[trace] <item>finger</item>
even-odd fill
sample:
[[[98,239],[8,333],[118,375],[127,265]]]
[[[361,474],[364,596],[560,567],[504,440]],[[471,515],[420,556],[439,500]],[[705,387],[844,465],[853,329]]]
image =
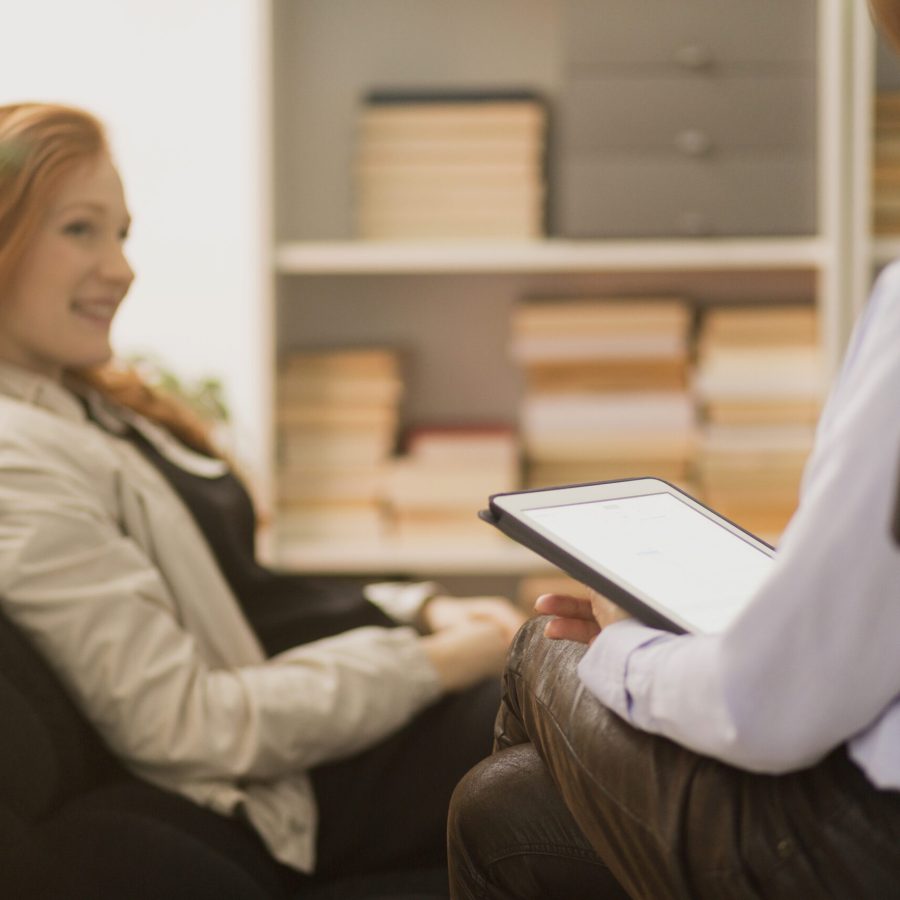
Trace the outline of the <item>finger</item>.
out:
[[[554,618],[547,623],[544,629],[545,636],[554,640],[569,640],[587,644],[600,632],[596,623],[580,619],[564,618]]]
[[[546,594],[537,598],[535,605],[535,610],[543,614],[554,615],[577,619],[593,620],[593,615],[590,601],[585,598],[578,598],[570,595],[554,594]]]

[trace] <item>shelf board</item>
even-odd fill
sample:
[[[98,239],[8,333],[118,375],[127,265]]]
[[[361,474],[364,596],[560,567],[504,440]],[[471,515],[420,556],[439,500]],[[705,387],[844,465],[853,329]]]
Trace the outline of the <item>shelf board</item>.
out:
[[[275,269],[282,274],[393,274],[503,272],[552,272],[781,269],[810,269],[824,265],[828,259],[825,240],[817,237],[782,238],[576,241],[562,240],[454,242],[307,241],[281,243],[275,250]]]
[[[555,571],[554,567],[527,549],[510,541],[489,535],[481,540],[449,538],[445,539],[409,540],[306,542],[294,545],[279,544],[274,551],[274,565],[298,572],[325,574],[407,575],[430,577],[444,575],[521,575]]]

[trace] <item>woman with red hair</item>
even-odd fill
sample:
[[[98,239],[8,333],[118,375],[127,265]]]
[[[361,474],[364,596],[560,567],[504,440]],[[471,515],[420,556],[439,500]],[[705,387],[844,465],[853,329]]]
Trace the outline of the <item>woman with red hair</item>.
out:
[[[117,757],[137,776],[212,809],[258,838],[292,878],[440,863],[444,857],[446,809],[454,783],[489,750],[502,657],[523,616],[499,598],[443,599],[426,585],[385,586],[364,596],[360,587],[274,572],[258,564],[254,554],[254,514],[246,491],[193,415],[112,363],[109,327],[134,277],[124,252],[130,219],[124,192],[100,123],[80,109],[30,102],[0,108],[0,603],[5,614],[31,639]]]

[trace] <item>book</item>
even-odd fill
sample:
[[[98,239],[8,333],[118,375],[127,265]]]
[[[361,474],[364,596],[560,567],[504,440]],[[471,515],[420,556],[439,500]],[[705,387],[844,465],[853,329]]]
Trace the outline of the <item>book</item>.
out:
[[[278,477],[278,510],[275,527],[281,541],[370,536],[382,533],[384,493],[387,464],[396,447],[399,417],[399,401],[403,390],[398,353],[386,348],[365,347],[295,352],[284,357],[278,371],[276,404]]]
[[[595,430],[571,431],[552,434],[523,434],[523,446],[529,462],[604,462],[626,459],[637,461],[667,459],[677,461],[691,459],[697,444],[696,433],[658,431],[648,427],[636,433],[606,434]]]
[[[735,344],[739,345],[758,344],[773,346],[783,343],[816,344],[818,334],[818,318],[813,306],[797,306],[775,307],[758,306],[716,307],[707,309],[702,313],[700,343]]]
[[[385,500],[391,533],[409,540],[432,539],[436,537],[481,539],[485,532],[477,516],[487,497],[492,493],[517,489],[520,483],[518,438],[513,428],[504,424],[448,423],[419,426],[410,430],[405,439],[406,454],[393,460],[387,474]]]
[[[556,460],[545,462],[538,460],[532,462],[526,467],[525,486],[529,488],[545,487],[642,477],[655,477],[677,484],[685,484],[689,481],[690,463],[682,454],[675,458],[656,457],[560,461]]]
[[[337,503],[380,503],[384,499],[388,463],[331,465],[324,463],[316,465],[294,466],[283,466],[279,474],[279,499],[283,509],[310,504]]]
[[[320,395],[313,402],[304,402],[295,398],[289,401],[283,397],[278,405],[275,413],[276,423],[282,429],[298,428],[302,429],[323,428],[327,429],[359,426],[363,427],[386,428],[393,433],[397,428],[399,417],[396,403],[387,403],[359,404],[355,396],[352,404],[345,404],[323,401]]]
[[[449,213],[425,209],[421,212],[406,214],[396,214],[389,211],[372,213],[360,212],[358,222],[361,238],[375,240],[396,240],[405,239],[428,240],[440,238],[465,239],[493,238],[500,239],[534,239],[541,236],[541,225],[538,217],[524,216],[515,211],[506,214],[501,210],[490,209],[466,214]]]
[[[693,311],[681,297],[652,296],[549,297],[525,299],[514,308],[510,325],[512,358],[521,365],[525,389],[519,404],[519,418],[526,461],[526,485],[532,487],[606,480],[652,474],[688,486],[689,463],[697,441],[695,402],[689,390]]]
[[[686,355],[665,359],[624,358],[565,362],[560,360],[542,361],[529,364],[525,369],[524,376],[528,394],[576,393],[589,392],[616,392],[666,389],[683,391],[687,388],[690,365]]]
[[[280,372],[285,375],[332,375],[378,377],[392,376],[396,377],[399,373],[399,361],[396,351],[390,349],[362,347],[358,348],[339,348],[323,350],[296,351],[286,355],[280,362]]]
[[[581,334],[567,335],[542,335],[514,337],[511,349],[513,358],[525,364],[564,360],[579,361],[603,359],[633,360],[637,358],[651,360],[684,360],[687,353],[684,339],[678,335],[661,333]]]
[[[546,187],[544,158],[547,114],[544,102],[531,92],[418,92],[374,91],[365,98],[359,113],[353,174],[356,228],[363,239],[537,238],[543,234]]]
[[[824,389],[823,366],[817,340],[817,315],[812,305],[801,306],[724,308],[709,310],[701,317],[695,386],[702,418],[695,470],[698,486],[705,501],[745,527],[775,541],[796,506],[802,472],[813,443],[816,422]]]
[[[756,400],[752,398],[715,400],[708,399],[701,403],[701,410],[706,421],[712,424],[742,425],[797,424],[814,425],[818,420],[822,403],[818,396],[806,398],[793,396],[786,398],[767,398]]]
[[[507,466],[516,466],[520,450],[517,434],[513,427],[501,424],[447,424],[443,425],[421,425],[409,430],[405,439],[406,451],[412,457],[425,463],[452,464],[498,462]]]
[[[668,297],[650,298],[592,298],[531,300],[518,305],[514,311],[511,324],[514,335],[537,334],[546,335],[556,333],[579,334],[588,329],[605,333],[652,333],[661,332],[680,335],[684,340],[691,322],[691,313],[682,300]]]
[[[275,524],[275,531],[278,542],[284,545],[320,540],[330,541],[365,540],[374,541],[379,539],[385,534],[385,523],[382,511],[378,505],[362,503],[328,503],[324,504],[306,503],[301,506],[284,508],[279,511]]]

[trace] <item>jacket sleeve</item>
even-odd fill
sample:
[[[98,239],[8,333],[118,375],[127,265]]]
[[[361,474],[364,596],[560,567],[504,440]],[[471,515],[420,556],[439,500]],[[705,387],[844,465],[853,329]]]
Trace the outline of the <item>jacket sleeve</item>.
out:
[[[102,500],[102,491],[68,462],[13,440],[4,440],[0,466],[0,602],[8,616],[28,635],[116,754],[131,764],[192,778],[271,778],[358,752],[396,730],[439,694],[438,678],[411,628],[362,628],[248,665],[213,667],[202,656],[194,638],[180,623],[165,579],[140,547],[122,532]]]

